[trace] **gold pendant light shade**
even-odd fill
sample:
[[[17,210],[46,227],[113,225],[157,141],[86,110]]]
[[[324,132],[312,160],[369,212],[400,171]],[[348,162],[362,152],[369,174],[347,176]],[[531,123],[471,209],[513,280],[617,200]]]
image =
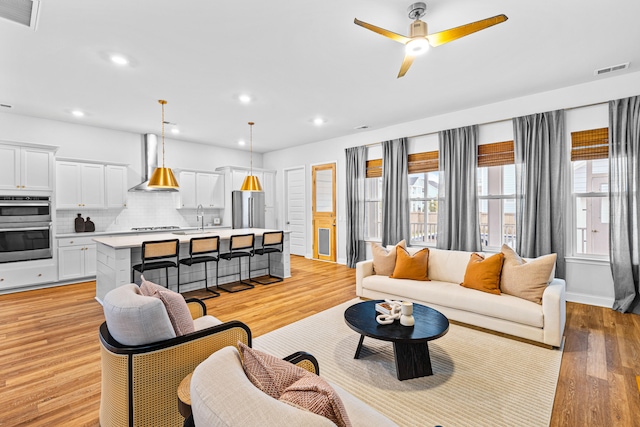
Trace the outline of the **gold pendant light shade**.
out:
[[[252,172],[252,128],[255,122],[248,122],[250,129],[250,151],[251,155],[250,162],[250,173],[244,180],[240,190],[243,191],[262,191],[262,188],[257,176],[254,176]]]
[[[179,188],[178,183],[171,169],[169,168],[161,167],[155,169],[148,183],[148,186],[154,188]]]
[[[262,188],[257,176],[251,175],[247,175],[249,176],[246,176],[241,187],[241,191],[262,191]]]
[[[168,102],[165,100],[158,100],[162,107],[162,167],[156,168],[153,172],[148,182],[147,186],[151,188],[172,188],[176,189],[180,187],[171,169],[165,167],[164,160],[165,155],[164,144],[164,139],[165,133],[164,126],[165,122],[164,117],[164,107]]]

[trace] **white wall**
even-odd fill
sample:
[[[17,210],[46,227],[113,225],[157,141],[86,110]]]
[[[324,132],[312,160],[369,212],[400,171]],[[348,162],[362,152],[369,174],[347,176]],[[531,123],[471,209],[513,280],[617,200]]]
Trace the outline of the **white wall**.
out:
[[[590,83],[572,86],[556,90],[508,100],[496,103],[400,124],[380,129],[373,129],[342,137],[264,154],[264,168],[277,170],[276,182],[277,200],[283,201],[283,169],[298,166],[307,166],[306,194],[311,194],[310,165],[337,161],[337,213],[338,217],[337,238],[338,263],[346,263],[346,230],[344,197],[345,181],[345,148],[369,144],[401,137],[423,136],[409,139],[409,153],[434,150],[438,148],[437,131],[480,123],[480,143],[503,141],[513,139],[511,118],[530,114],[559,109],[567,109],[567,133],[573,130],[608,126],[607,105],[589,105],[640,94],[640,73],[636,72],[616,77],[600,78]],[[567,290],[569,299],[586,303],[610,306],[613,298],[612,279],[606,263],[588,263],[567,262]],[[308,236],[312,236],[310,202],[307,211]],[[280,202],[277,216],[280,228],[284,205]],[[312,254],[312,240],[307,241],[307,253]],[[379,151],[369,158],[381,157]],[[372,146],[368,151],[380,150]]]

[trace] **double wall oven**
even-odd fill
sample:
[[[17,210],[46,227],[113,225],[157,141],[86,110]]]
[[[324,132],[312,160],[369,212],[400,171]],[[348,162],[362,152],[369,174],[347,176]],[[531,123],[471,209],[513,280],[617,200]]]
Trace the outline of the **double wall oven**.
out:
[[[0,263],[24,261],[52,258],[53,254],[52,246],[53,242],[52,229],[51,198],[47,196],[0,196]]]

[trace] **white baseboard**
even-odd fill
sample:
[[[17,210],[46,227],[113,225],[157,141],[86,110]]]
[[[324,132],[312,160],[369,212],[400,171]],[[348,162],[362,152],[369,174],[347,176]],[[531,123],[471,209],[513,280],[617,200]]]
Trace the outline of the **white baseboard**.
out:
[[[579,293],[570,292],[566,292],[566,300],[570,302],[574,302],[579,303],[596,306],[611,308],[614,302],[614,299],[610,297],[602,297]]]

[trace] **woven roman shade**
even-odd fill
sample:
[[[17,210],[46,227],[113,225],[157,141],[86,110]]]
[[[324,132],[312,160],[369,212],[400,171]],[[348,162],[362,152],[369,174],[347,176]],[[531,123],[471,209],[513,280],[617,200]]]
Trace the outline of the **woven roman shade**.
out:
[[[595,129],[574,132],[571,133],[572,146],[571,151],[571,161],[602,159],[608,158],[609,141],[608,136],[608,128],[601,128]]]
[[[438,171],[439,169],[439,162],[438,151],[429,151],[431,152],[426,152],[411,154],[408,157],[408,174],[417,173],[422,173]]]
[[[478,145],[478,154],[477,167],[501,166],[515,163],[514,150],[514,141],[506,141],[502,142],[498,142],[489,144]]]
[[[382,177],[382,159],[375,159],[373,160],[368,160],[366,163],[366,178],[373,178]]]

